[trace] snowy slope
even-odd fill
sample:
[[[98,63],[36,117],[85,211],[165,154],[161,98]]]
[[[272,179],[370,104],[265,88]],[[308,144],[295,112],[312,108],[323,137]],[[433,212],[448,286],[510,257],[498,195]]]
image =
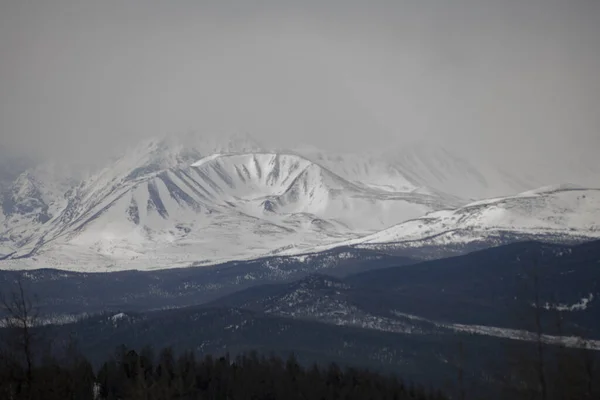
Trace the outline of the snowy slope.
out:
[[[472,200],[516,194],[543,185],[544,179],[525,176],[523,173],[510,173],[495,166],[484,162],[459,156],[438,145],[415,143],[391,150],[381,154],[366,155],[325,153],[314,149],[298,150],[298,153],[333,171],[343,177],[358,184],[395,192],[422,192],[442,194],[463,200],[465,204]]]
[[[120,189],[127,190],[136,180],[156,174],[166,169],[191,164],[205,154],[211,154],[216,151],[254,151],[260,147],[253,139],[245,135],[236,135],[223,138],[216,135],[183,134],[145,141],[135,148],[125,150],[121,156],[109,161],[105,167],[95,174],[89,167],[83,168],[77,165],[50,163],[35,164],[31,162],[24,165],[20,160],[10,160],[5,157],[0,160],[0,242],[0,259],[18,250],[22,254],[58,235],[68,226],[82,218],[93,208],[98,208],[106,197],[114,194]]]
[[[237,208],[258,218],[276,219],[278,215],[301,214],[308,214],[326,221],[339,223],[357,233],[367,230],[375,230],[391,224],[395,221],[404,221],[429,209],[438,209],[453,203],[449,200],[426,194],[390,193],[361,187],[304,158],[292,155],[269,153],[253,153],[255,154],[229,155],[211,158],[193,165],[193,172],[210,194],[212,201],[222,205],[235,203]]]
[[[436,195],[416,193],[392,193],[359,186],[304,158],[293,154],[255,153],[213,154],[187,166],[157,170],[153,167],[129,172],[136,163],[127,159],[115,163],[115,171],[104,170],[79,187],[62,214],[51,220],[42,234],[18,250],[3,266],[20,268],[39,266],[79,269],[81,264],[91,265],[95,268],[161,268],[203,263],[207,264],[236,259],[256,257],[292,247],[302,251],[321,243],[332,243],[379,230],[396,223],[417,217],[429,211],[458,205]],[[148,153],[133,153],[133,159],[149,160]]]
[[[81,170],[70,169],[65,165],[54,163],[44,163],[28,169],[19,174],[14,181],[6,185],[0,193],[1,210],[0,215],[0,255],[12,253],[38,233],[47,222],[62,211],[67,204],[67,193],[79,182]]]
[[[425,186],[466,199],[478,199],[515,194],[539,186],[537,182],[524,179],[521,173],[519,178],[495,166],[473,158],[467,159],[451,152],[442,146],[421,143],[408,146],[384,154],[385,159],[399,170],[414,184],[419,187]]]
[[[312,150],[294,150],[299,154],[328,169],[340,176],[358,185],[393,192],[411,192],[420,188],[412,182],[397,168],[379,155],[335,154],[322,152],[310,149]]]
[[[0,268],[31,268],[52,267],[79,270],[138,268],[142,269],[211,264],[224,261],[253,258],[271,254],[295,254],[343,244],[402,242],[413,241],[432,244],[472,240],[499,231],[558,232],[565,235],[583,237],[596,234],[591,227],[575,223],[578,214],[584,220],[597,221],[596,210],[581,208],[579,203],[548,204],[541,200],[558,197],[558,191],[548,190],[463,206],[477,199],[508,193],[512,194],[535,188],[536,178],[521,179],[457,156],[438,146],[412,145],[380,155],[347,155],[326,153],[312,149],[289,151],[268,149],[247,135],[232,136],[185,134],[146,141],[107,163],[105,167],[88,176],[73,168],[45,165],[23,171],[14,168],[1,170],[0,253]],[[565,210],[573,217],[565,218]]]
[[[600,238],[600,189],[588,189],[565,185],[544,188],[527,192],[514,196],[474,202],[458,209],[433,212],[419,218],[399,224],[395,226],[352,242],[352,244],[372,245],[377,244],[393,244],[399,247],[414,247],[435,245],[439,246],[461,244],[485,240],[499,236],[503,233],[530,238],[541,237],[566,241],[571,237]]]

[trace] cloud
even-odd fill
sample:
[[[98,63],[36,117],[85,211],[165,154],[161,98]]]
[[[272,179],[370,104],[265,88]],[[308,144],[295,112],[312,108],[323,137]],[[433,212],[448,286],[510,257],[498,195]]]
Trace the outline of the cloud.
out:
[[[591,158],[600,146],[600,52],[599,3],[593,0],[417,1],[312,1],[206,2],[188,1],[27,1],[11,0],[0,3],[0,147],[3,151],[22,152],[49,157],[89,158],[132,143],[144,137],[184,131],[247,132],[266,142],[282,145],[308,144],[332,150],[351,151],[380,148],[424,138],[509,163],[556,162],[558,156],[570,159]]]

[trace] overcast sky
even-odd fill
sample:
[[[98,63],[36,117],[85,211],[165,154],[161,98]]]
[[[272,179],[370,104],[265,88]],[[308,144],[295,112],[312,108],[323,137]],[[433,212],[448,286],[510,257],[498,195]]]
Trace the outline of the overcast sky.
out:
[[[527,163],[528,159],[556,161],[559,153],[570,159],[591,158],[600,151],[600,0],[489,0],[300,1],[102,0],[0,0],[0,150],[56,157],[91,156],[145,137],[185,131],[250,133],[261,140],[289,146],[301,143],[339,151],[373,149],[420,139],[460,146],[499,161]]]

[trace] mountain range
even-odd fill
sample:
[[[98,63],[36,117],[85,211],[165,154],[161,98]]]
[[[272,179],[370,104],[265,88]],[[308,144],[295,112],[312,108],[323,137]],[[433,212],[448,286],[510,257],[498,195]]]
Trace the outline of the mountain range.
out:
[[[330,153],[312,149],[273,149],[245,135],[219,137],[188,134],[146,141],[99,168],[87,170],[57,163],[19,166],[13,163],[2,170],[1,189],[0,269],[54,268],[77,271],[145,270],[207,265],[279,255],[294,256],[345,246],[369,248],[396,253],[428,248],[428,254],[452,254],[513,241],[541,238],[547,241],[574,243],[600,237],[600,190],[571,184],[537,188],[547,182],[544,177],[500,169],[461,157],[439,146],[418,144],[379,154],[355,155]],[[585,184],[589,183],[589,167],[585,175],[572,171]],[[433,247],[442,253],[430,252]]]
[[[593,166],[575,167],[562,173],[577,179],[552,185],[545,174],[500,169],[436,146],[420,144],[378,154],[348,155],[307,148],[277,149],[259,143],[248,136],[208,137],[193,134],[146,141],[96,168],[57,163],[40,163],[0,159],[0,293],[11,293],[19,281],[25,293],[35,295],[40,333],[46,330],[60,347],[74,340],[81,344],[81,351],[96,364],[110,356],[115,346],[172,346],[177,352],[192,349],[197,355],[237,353],[253,350],[285,356],[293,351],[303,363],[332,361],[394,373],[439,387],[455,380],[459,368],[481,398],[492,398],[515,361],[531,360],[542,345],[548,361],[562,355],[574,360],[597,356],[599,347],[600,189],[594,187]]]

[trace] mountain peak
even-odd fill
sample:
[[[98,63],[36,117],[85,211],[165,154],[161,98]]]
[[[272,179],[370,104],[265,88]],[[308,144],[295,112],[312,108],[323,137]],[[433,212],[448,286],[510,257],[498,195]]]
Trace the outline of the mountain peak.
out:
[[[169,169],[178,168],[184,168],[205,157],[218,153],[244,153],[262,151],[262,146],[248,134],[233,134],[225,135],[212,133],[202,134],[195,132],[186,132],[147,139],[134,148],[129,150],[114,162],[110,169],[124,171],[119,175],[128,180],[137,179]]]
[[[187,132],[183,133],[168,135],[162,137],[151,139],[150,142],[158,151],[179,152],[186,150],[190,152],[194,151],[203,156],[210,155],[216,153],[244,153],[261,151],[265,150],[264,146],[257,140],[248,133],[208,133]]]
[[[305,251],[317,245],[336,245],[368,235],[353,244],[369,244],[390,241],[406,242],[412,238],[420,243],[440,232],[440,240],[469,242],[472,232],[510,232],[567,236],[597,236],[598,191],[583,193],[570,186],[548,187],[527,193],[533,186],[494,170],[489,170],[438,145],[425,143],[412,144],[383,155],[329,153],[310,148],[288,151],[265,147],[249,134],[231,134],[186,132],[147,140],[92,175],[62,179],[69,176],[59,165],[45,165],[27,171],[15,179],[16,172],[6,171],[0,203],[1,242],[0,255],[13,254],[10,258],[25,257],[22,262],[40,266],[41,260],[49,266],[64,266],[75,260],[87,259],[92,267],[112,265],[127,267],[203,265],[285,252]],[[472,203],[472,199],[495,197],[509,191],[511,197]]]

